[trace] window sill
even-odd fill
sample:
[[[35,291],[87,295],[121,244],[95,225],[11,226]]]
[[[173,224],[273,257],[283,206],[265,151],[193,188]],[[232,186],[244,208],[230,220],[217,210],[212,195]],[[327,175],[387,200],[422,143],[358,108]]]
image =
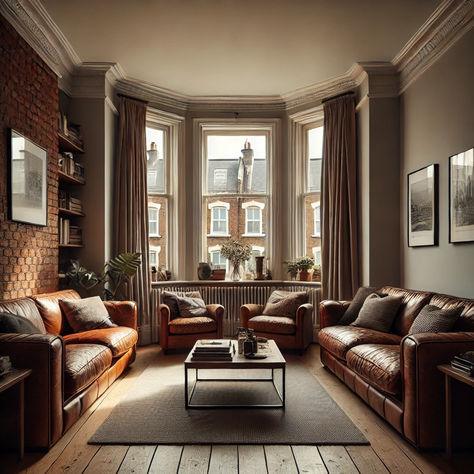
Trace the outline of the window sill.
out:
[[[266,235],[262,233],[256,234],[249,233],[246,233],[242,234],[242,237],[265,237]]]
[[[231,237],[231,234],[227,234],[229,233],[225,234],[207,234],[207,237]]]
[[[322,236],[319,234],[312,234],[311,237],[314,238],[319,238]]]
[[[149,235],[149,238],[161,238],[162,236],[158,234],[156,235]]]

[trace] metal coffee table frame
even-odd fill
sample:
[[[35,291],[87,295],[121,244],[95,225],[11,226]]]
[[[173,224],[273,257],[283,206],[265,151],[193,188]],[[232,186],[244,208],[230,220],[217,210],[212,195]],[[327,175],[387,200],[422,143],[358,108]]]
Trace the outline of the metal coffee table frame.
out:
[[[279,350],[274,341],[270,339],[269,344],[270,355],[265,359],[247,359],[242,355],[234,354],[232,361],[191,361],[193,349],[190,353],[184,363],[185,381],[184,385],[185,405],[186,409],[235,408],[285,408],[285,404],[286,362]],[[200,404],[192,403],[192,399],[194,395],[199,382],[271,382],[280,401],[278,404],[254,404],[248,405]],[[249,369],[262,369],[271,370],[271,377],[257,378],[199,378],[199,369],[232,369],[236,370]],[[190,391],[188,374],[190,370],[195,370],[195,379]],[[281,388],[279,389],[275,380],[275,371],[281,371]]]

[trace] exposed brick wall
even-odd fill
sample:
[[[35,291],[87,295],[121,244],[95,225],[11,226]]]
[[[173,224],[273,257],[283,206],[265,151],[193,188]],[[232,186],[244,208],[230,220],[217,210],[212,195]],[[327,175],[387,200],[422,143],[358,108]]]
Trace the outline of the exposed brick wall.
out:
[[[57,192],[58,188],[57,165],[58,146],[57,135],[59,105],[57,77],[5,19],[0,14],[0,299],[16,298],[44,292],[56,290],[58,285],[57,273],[58,255],[57,204]],[[9,127],[14,129],[48,151],[48,225],[44,227],[13,222],[8,220],[8,200],[7,189],[8,131]]]

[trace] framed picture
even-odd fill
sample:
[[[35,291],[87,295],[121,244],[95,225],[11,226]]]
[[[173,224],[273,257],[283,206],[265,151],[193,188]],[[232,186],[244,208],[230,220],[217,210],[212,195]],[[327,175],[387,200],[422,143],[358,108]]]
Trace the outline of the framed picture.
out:
[[[407,189],[408,193],[407,208],[408,246],[412,247],[421,246],[433,246],[438,244],[438,164],[432,164],[426,167],[408,174],[408,182]]]
[[[43,226],[47,225],[47,151],[11,128],[10,132],[9,181],[9,218],[14,221]]]
[[[449,243],[464,242],[474,242],[474,147],[466,151],[450,157],[449,160]]]

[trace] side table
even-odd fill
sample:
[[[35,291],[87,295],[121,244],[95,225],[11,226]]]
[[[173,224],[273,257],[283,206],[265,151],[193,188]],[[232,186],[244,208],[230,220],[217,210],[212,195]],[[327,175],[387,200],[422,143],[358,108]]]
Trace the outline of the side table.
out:
[[[452,392],[451,383],[453,378],[474,388],[474,378],[469,376],[469,375],[453,368],[448,364],[443,364],[436,367],[445,374],[445,412],[446,416],[445,421],[446,426],[445,427],[445,451],[448,458],[452,456]]]
[[[24,453],[24,379],[30,375],[32,371],[31,369],[13,369],[0,377],[0,393],[5,391],[12,387],[16,386],[18,391],[18,419],[19,441],[19,459],[22,460]]]

